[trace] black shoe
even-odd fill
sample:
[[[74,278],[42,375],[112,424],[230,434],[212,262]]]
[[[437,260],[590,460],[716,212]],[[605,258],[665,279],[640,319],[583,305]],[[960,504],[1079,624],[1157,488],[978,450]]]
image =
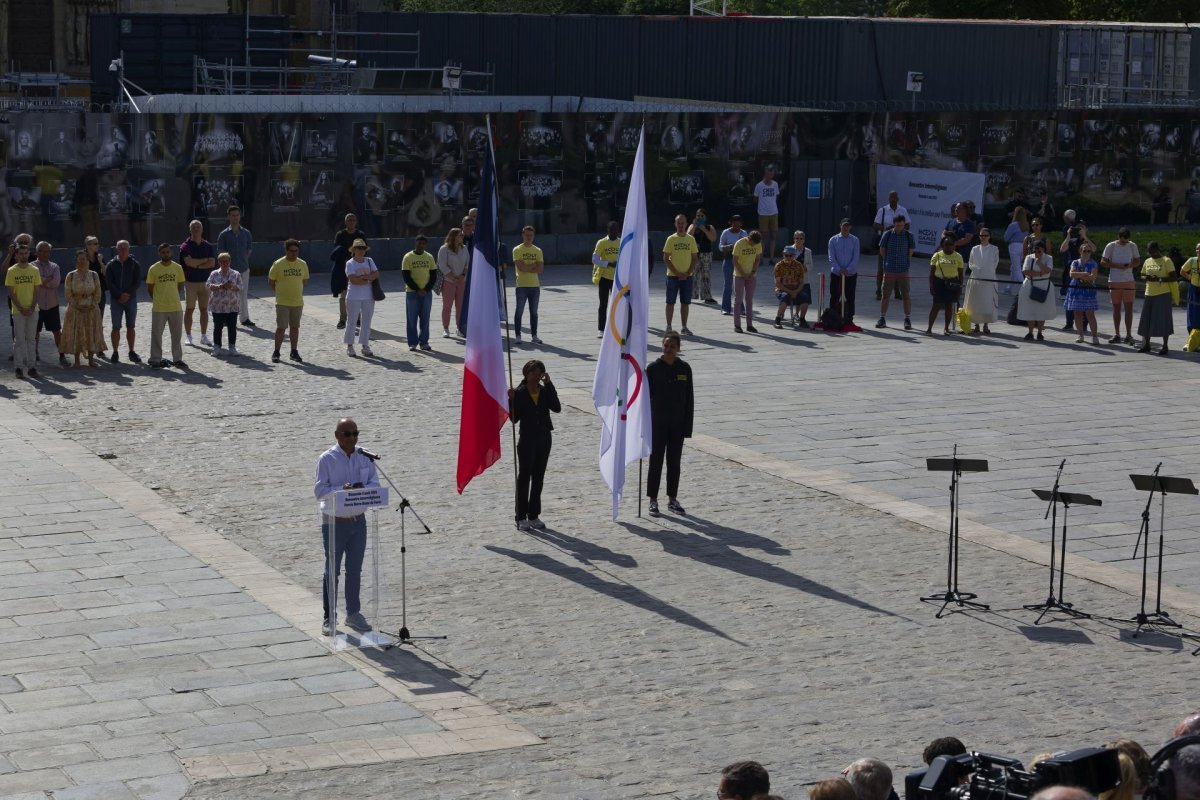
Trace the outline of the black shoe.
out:
[[[280,351],[276,350],[278,351],[274,351],[271,357],[271,361],[274,363],[279,363],[281,360],[281,356]]]
[[[799,327],[804,329],[811,328],[807,320],[803,318],[801,318],[798,323]]]
[[[59,365],[65,367],[69,366],[69,362],[66,356],[60,352],[58,362],[59,360]]]
[[[1147,353],[1151,352],[1150,344],[1148,344],[1135,351],[1141,353]]]
[[[746,327],[747,332],[752,333],[758,333],[758,330],[753,326],[748,324]]]
[[[346,321],[344,320],[340,320],[337,324],[336,328],[339,330],[344,330],[346,326]]]
[[[174,367],[186,370],[188,367],[184,361],[180,360],[175,360],[177,361],[172,362]]]
[[[1156,355],[1163,356],[1168,356],[1170,350],[1164,345]]]
[[[247,319],[242,322],[243,327],[253,329],[257,327],[252,321]]]
[[[912,330],[912,324],[910,318],[906,317],[904,321],[904,330]]]
[[[300,363],[304,363],[298,351],[293,349],[290,353],[289,358],[293,361]]]
[[[671,499],[668,504],[668,508],[673,512],[680,514],[686,514],[685,510],[679,502],[675,499]]]
[[[657,499],[651,499],[649,503],[649,514],[656,517],[660,516],[660,512],[658,503]]]
[[[21,379],[25,378],[24,372],[21,368],[17,368],[15,371],[16,378]]]
[[[130,362],[135,363],[142,363],[141,357],[134,351],[130,350],[128,353],[128,358]]]
[[[119,363],[120,359],[119,358],[119,354],[115,351],[110,355],[109,359],[110,363]]]
[[[713,305],[717,305],[718,301],[713,298],[708,298],[710,299],[703,300],[704,304]]]
[[[27,373],[28,377],[32,379],[41,378],[39,371],[35,368],[30,368]]]
[[[875,294],[875,299],[877,300],[881,300],[882,298],[882,293],[878,290]]]
[[[165,366],[164,362],[160,361],[151,361],[149,365],[152,370],[156,370],[161,369]]]
[[[774,321],[774,327],[778,329],[782,329],[783,325],[783,317],[776,317]]]
[[[1036,336],[1037,341],[1044,341],[1044,336],[1042,332],[1040,331],[1039,330]]]
[[[1034,339],[1034,335],[1032,331],[1029,331],[1023,338],[1026,340],[1032,340]]]

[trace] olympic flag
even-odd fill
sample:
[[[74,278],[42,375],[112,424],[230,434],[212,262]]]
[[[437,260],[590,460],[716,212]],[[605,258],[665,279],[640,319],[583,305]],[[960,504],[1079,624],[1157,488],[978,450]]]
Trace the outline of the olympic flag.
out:
[[[645,381],[648,329],[649,241],[648,237],[644,169],[645,134],[643,127],[632,171],[619,252],[593,388],[593,400],[603,425],[599,453],[600,471],[613,497],[613,519],[617,518],[624,485],[626,466],[651,452],[651,422],[649,388]]]

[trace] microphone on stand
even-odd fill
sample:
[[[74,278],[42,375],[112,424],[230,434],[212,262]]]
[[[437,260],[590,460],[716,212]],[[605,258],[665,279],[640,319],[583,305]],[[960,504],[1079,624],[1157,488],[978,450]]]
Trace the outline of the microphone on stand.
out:
[[[378,454],[366,449],[361,447],[357,447],[356,449],[358,453],[362,454],[364,456],[373,461],[381,460],[382,457]]]

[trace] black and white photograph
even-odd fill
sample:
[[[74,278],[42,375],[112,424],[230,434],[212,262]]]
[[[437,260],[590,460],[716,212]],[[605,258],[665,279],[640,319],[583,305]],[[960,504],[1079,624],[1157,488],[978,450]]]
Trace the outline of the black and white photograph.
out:
[[[751,205],[753,197],[752,192],[755,181],[751,173],[740,171],[734,171],[730,173],[731,185],[727,192],[727,201],[730,206],[739,208]]]
[[[1003,204],[1010,194],[1014,172],[1012,165],[1006,164],[994,164],[985,172],[985,203],[993,205]]]
[[[140,182],[136,189],[139,195],[139,201],[146,216],[154,218],[161,217],[166,214],[165,180],[160,178],[151,178]]]
[[[225,171],[193,175],[192,183],[193,213],[197,218],[225,219],[229,205],[240,204],[241,190],[241,176],[234,176]]]
[[[980,154],[984,156],[997,157],[1003,157],[1010,156],[1014,153],[1016,141],[1016,122],[1004,120],[983,120],[980,124]]]
[[[1071,155],[1075,153],[1076,135],[1075,125],[1067,123],[1061,123],[1057,125],[1056,142],[1056,150],[1059,155]]]
[[[138,145],[135,151],[135,160],[146,165],[156,165],[165,163],[167,152],[162,143],[158,132],[152,129],[148,129],[141,132]]]
[[[227,122],[219,114],[210,120],[194,122],[193,127],[192,159],[194,165],[224,165],[238,163],[243,160],[245,149],[243,122]]]
[[[93,129],[94,141],[98,143],[95,161],[96,168],[103,170],[115,170],[124,169],[130,162],[130,152],[132,137],[132,129],[129,123],[112,123],[107,120],[95,121]]]
[[[523,170],[518,173],[518,179],[520,195],[520,208],[527,210],[559,210],[561,206],[560,192],[562,185],[562,171]]]
[[[716,133],[714,128],[710,126],[695,129],[691,137],[690,148],[690,155],[695,158],[713,158],[716,154]]]
[[[310,127],[305,133],[304,160],[308,163],[332,163],[336,161],[338,156],[338,138],[336,129],[318,129]]]
[[[1163,149],[1166,153],[1173,154],[1178,154],[1183,151],[1184,141],[1184,131],[1182,123],[1172,123],[1166,125],[1163,135]]]
[[[277,178],[272,181],[270,201],[271,207],[277,211],[288,211],[298,209],[301,204],[300,191],[295,178]]]
[[[1189,153],[1196,158],[1200,158],[1200,121],[1193,121],[1191,131]]]
[[[463,203],[463,181],[460,170],[449,170],[442,168],[434,179],[433,184],[433,192],[443,209],[460,207]]]
[[[611,186],[612,178],[612,173],[601,171],[589,171],[584,175],[583,184],[584,198],[590,200],[606,200],[612,196]]]
[[[969,135],[966,121],[955,120],[943,124],[941,131],[941,145],[943,152],[955,154],[963,153],[967,149]]]
[[[1082,149],[1086,152],[1103,152],[1107,151],[1111,143],[1113,125],[1111,120],[1099,119],[1088,119],[1083,122],[1083,130]]]
[[[380,126],[374,121],[361,121],[352,123],[353,134],[352,143],[353,161],[354,165],[370,165],[379,163],[381,155]]]
[[[590,121],[585,124],[584,141],[584,153],[585,161],[592,163],[605,163],[611,160],[612,153],[609,138],[609,129],[607,123],[600,121]]]
[[[1161,155],[1162,145],[1162,130],[1163,126],[1161,121],[1143,121],[1139,128],[1139,137],[1136,152],[1139,157],[1143,158]]]
[[[738,127],[730,137],[728,144],[728,156],[731,161],[746,161],[756,154],[758,147],[758,141],[755,126],[749,122]]]
[[[943,149],[940,126],[936,121],[923,120],[917,124],[918,138],[917,153],[927,159],[935,158],[940,155]]]
[[[75,188],[75,180],[56,180],[54,189],[48,201],[48,210],[52,219],[60,222],[69,221],[75,212],[74,200]]]
[[[268,130],[269,162],[270,166],[278,166],[288,163],[299,163],[301,159],[302,147],[302,125],[297,122],[289,121],[269,122]]]
[[[521,161],[552,161],[561,160],[563,153],[563,145],[562,122],[522,122],[519,149],[519,156]]]
[[[386,130],[385,148],[386,160],[392,163],[411,160],[413,156],[417,136],[415,130],[394,128]]]
[[[659,138],[659,155],[662,160],[673,161],[679,161],[686,160],[685,138],[682,129],[676,124],[672,123],[665,126]]]
[[[617,141],[619,152],[626,153],[636,153],[640,138],[641,130],[641,126],[627,126],[620,129]]]
[[[464,158],[462,127],[461,123],[456,123],[439,121],[432,123],[432,133],[435,144],[434,157],[437,161],[447,158],[451,158],[456,162],[461,162]]]
[[[127,216],[128,208],[127,188],[122,185],[101,186],[99,194],[99,213],[101,218],[107,220],[114,220],[123,219]]]
[[[309,187],[307,201],[310,206],[321,209],[327,209],[332,206],[336,199],[337,184],[332,170],[326,169],[308,170],[305,183]]]
[[[1053,157],[1056,135],[1056,122],[1051,119],[1032,120],[1025,126],[1023,154],[1034,159]]]
[[[1130,180],[1130,176],[1129,169],[1123,166],[1113,166],[1108,168],[1105,190],[1114,193],[1120,193],[1125,191],[1129,188]]]
[[[7,164],[10,168],[27,169],[32,167],[37,161],[37,144],[42,138],[42,125],[38,123],[25,123],[16,128],[15,132],[10,134],[7,150]]]
[[[675,173],[668,176],[669,184],[669,199],[672,204],[690,206],[703,203],[705,194],[705,173],[701,170],[684,173]]]
[[[47,139],[42,143],[45,161],[61,166],[71,165],[75,163],[77,153],[74,140],[75,136],[74,128],[65,126],[49,129]]]

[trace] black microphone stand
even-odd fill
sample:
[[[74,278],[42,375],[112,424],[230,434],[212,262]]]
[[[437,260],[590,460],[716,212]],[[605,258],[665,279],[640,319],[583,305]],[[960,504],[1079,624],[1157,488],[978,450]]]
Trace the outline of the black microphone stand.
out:
[[[403,645],[418,639],[429,639],[444,640],[449,637],[442,635],[411,636],[407,626],[406,577],[406,511],[411,510],[415,518],[422,528],[424,534],[432,534],[431,530],[424,522],[420,515],[379,464],[381,456],[358,447],[359,452],[374,462],[377,470],[391,489],[401,499],[397,509],[400,513],[401,527],[401,593],[402,613],[401,626],[397,634],[398,644]]]

